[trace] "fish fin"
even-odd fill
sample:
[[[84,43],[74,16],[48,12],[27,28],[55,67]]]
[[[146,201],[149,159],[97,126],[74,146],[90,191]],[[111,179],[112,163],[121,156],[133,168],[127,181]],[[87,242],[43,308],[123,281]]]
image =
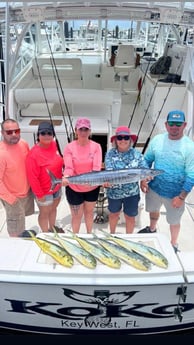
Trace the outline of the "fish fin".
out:
[[[55,186],[59,183],[56,182],[56,178],[52,172],[50,170],[46,169],[47,172],[50,177],[51,181],[51,184],[50,191],[54,190]]]

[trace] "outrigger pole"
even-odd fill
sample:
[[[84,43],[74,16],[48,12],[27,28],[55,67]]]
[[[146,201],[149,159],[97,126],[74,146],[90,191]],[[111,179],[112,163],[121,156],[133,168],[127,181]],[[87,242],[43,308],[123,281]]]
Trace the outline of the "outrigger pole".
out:
[[[160,110],[159,111],[151,131],[149,137],[147,139],[142,151],[142,154],[144,154],[151,138],[153,132],[155,128],[157,122],[159,118],[164,106],[169,95],[173,85],[173,83],[172,81],[168,89],[166,96],[163,101],[163,103]],[[183,59],[184,58],[182,58],[178,66],[177,67],[176,72],[178,71],[180,66],[181,66]],[[155,91],[154,89],[153,94]],[[157,82],[156,85],[158,82],[157,80]]]
[[[51,113],[49,108],[47,99],[44,87],[42,80],[42,78],[40,72],[39,66],[38,63],[37,58],[35,55],[35,60],[37,68],[40,81],[44,97],[48,112],[50,121],[51,122],[53,131],[57,146],[59,152],[62,158],[63,156],[63,155],[61,151],[60,147],[55,131],[54,127]]]
[[[130,121],[129,122],[128,127],[130,127],[135,113],[136,108],[139,102],[142,89],[143,85],[145,81],[146,76],[149,69],[151,60],[149,60],[145,71],[143,77],[143,79],[141,79],[141,85],[139,86],[138,93],[135,104],[133,110]],[[160,24],[158,31],[156,39],[158,38],[161,27],[161,26]],[[152,54],[153,54],[155,49],[156,41],[155,42],[152,49]]]
[[[64,93],[59,76],[55,61],[51,47],[48,35],[46,28],[45,27],[45,31],[49,47],[51,55],[51,58],[50,58],[53,69],[53,72],[55,80],[57,91],[61,108],[63,118],[66,132],[68,142],[72,141],[71,140],[68,133],[67,125],[65,120],[65,116],[59,92],[58,86],[59,83],[60,89],[62,95],[66,110],[69,120],[72,132],[74,137],[75,137],[74,129],[73,127],[71,118],[68,107],[65,97]],[[58,84],[57,85],[57,80],[58,82]],[[57,79],[56,78],[57,76]]]

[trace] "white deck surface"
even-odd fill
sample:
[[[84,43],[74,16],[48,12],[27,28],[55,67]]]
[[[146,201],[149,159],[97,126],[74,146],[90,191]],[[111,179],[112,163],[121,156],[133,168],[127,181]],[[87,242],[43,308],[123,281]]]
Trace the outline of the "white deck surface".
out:
[[[181,231],[179,237],[179,249],[182,251],[194,251],[194,191],[192,191],[188,197],[186,201],[186,206],[184,214],[182,218],[181,227]],[[63,188],[63,196],[58,207],[56,226],[57,225],[65,229],[66,227],[71,228],[70,224],[71,220],[70,212],[69,207],[66,200],[65,194],[65,190]],[[142,228],[149,225],[149,216],[147,212],[145,212],[144,197],[143,195],[139,208],[139,214],[136,220],[136,226],[133,233],[136,233]],[[166,215],[165,210],[166,209],[162,208],[160,217],[157,228],[157,232],[164,234],[170,239],[170,234],[169,227],[166,221]],[[34,229],[38,232],[40,231],[37,220],[38,214],[38,209],[36,205],[36,211],[34,215],[26,217],[26,229]],[[0,203],[0,238],[2,237],[6,238],[9,237],[7,232],[5,218],[5,213],[4,209]],[[123,218],[121,214],[121,218],[117,227],[117,233],[125,234],[125,226]],[[94,230],[100,228],[109,231],[109,225],[107,221],[103,223],[94,223]],[[86,233],[86,229],[83,219],[80,230],[80,233]],[[105,219],[109,215],[106,208],[107,204],[105,201]],[[95,210],[94,219],[96,216],[96,212]],[[101,210],[97,211],[101,213]]]

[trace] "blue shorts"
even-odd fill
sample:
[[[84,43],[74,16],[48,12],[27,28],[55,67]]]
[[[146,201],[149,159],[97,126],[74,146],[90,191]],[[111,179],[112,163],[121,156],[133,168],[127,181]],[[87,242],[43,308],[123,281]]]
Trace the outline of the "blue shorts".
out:
[[[74,206],[75,205],[81,205],[85,201],[90,202],[94,202],[98,200],[99,190],[100,192],[100,186],[91,191],[85,192],[77,192],[73,190],[68,186],[66,188],[66,197],[69,204]]]
[[[42,202],[36,199],[37,205],[42,206],[47,206],[52,205],[53,201],[56,199],[60,198],[62,195],[62,189],[61,187],[58,191],[52,194],[49,194],[45,195],[45,200],[46,201]]]
[[[123,207],[123,213],[130,217],[134,217],[137,216],[138,212],[138,205],[140,198],[140,194],[128,197],[121,199],[114,199],[108,198],[108,210],[112,213],[117,213],[121,211]]]

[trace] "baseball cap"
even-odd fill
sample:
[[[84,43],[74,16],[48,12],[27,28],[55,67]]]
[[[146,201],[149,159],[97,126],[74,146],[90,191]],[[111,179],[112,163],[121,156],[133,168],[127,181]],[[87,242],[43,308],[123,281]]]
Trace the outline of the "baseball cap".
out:
[[[167,118],[167,122],[185,122],[185,115],[183,111],[177,110],[172,110],[174,111],[170,111],[168,114]]]
[[[115,132],[115,136],[114,134],[111,138],[111,143],[115,140],[116,136],[121,135],[129,135],[134,143],[135,141],[136,143],[138,136],[134,134],[131,134],[131,132],[130,128],[129,128],[126,126],[121,126],[117,128]]]
[[[39,125],[38,129],[38,133],[42,131],[49,131],[53,132],[53,127],[51,123],[49,122],[48,122],[44,121],[46,122],[41,122]]]
[[[91,129],[91,124],[89,119],[87,118],[78,118],[76,122],[75,127],[76,129],[85,128]]]

